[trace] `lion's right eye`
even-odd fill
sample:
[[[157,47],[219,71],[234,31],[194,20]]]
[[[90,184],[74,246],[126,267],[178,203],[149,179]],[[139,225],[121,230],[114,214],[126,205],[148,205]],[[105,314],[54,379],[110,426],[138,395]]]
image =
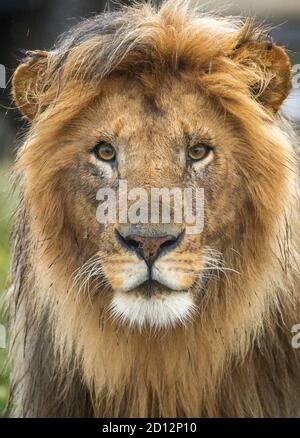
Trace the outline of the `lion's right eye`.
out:
[[[116,157],[116,152],[113,146],[108,143],[104,142],[100,142],[95,148],[94,151],[96,155],[97,158],[103,161],[114,161]]]

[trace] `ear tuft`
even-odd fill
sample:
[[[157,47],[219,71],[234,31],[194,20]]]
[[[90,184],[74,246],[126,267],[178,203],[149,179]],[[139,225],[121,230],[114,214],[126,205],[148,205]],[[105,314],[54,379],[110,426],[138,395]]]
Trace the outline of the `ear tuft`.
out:
[[[12,93],[15,104],[26,119],[30,120],[34,119],[39,107],[39,97],[43,87],[43,80],[48,64],[48,52],[44,51],[36,51],[34,52],[29,52],[28,56],[25,60],[16,70],[13,76],[12,83]]]
[[[272,40],[262,35],[261,32],[253,27],[253,23],[247,22],[233,51],[231,57],[237,64],[244,67],[248,70],[249,86],[251,92],[256,99],[265,107],[275,113],[278,111],[283,102],[287,97],[291,88],[291,66],[287,55],[284,49],[274,44]]]
[[[287,98],[290,91],[292,78],[291,73],[291,67],[289,59],[284,49],[270,42],[266,44],[266,48],[263,52],[262,57],[262,68],[264,68],[270,72],[269,80],[265,87],[264,91],[260,97],[262,104],[270,108],[275,112],[277,112],[286,98]]]

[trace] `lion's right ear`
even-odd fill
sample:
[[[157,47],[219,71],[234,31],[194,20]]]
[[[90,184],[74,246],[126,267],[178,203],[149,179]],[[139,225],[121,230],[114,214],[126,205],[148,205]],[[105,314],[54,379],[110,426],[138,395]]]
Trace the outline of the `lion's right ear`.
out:
[[[26,119],[31,120],[35,117],[39,107],[39,98],[44,86],[44,78],[47,70],[49,53],[45,51],[35,51],[33,52],[29,52],[28,57],[16,70],[12,79],[12,93],[15,104]]]

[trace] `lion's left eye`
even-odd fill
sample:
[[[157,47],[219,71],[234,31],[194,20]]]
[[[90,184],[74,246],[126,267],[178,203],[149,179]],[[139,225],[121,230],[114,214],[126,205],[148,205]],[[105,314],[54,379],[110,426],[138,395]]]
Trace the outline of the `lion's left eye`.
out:
[[[98,144],[94,150],[97,157],[103,161],[114,161],[116,157],[116,152],[113,146],[108,143],[104,142],[102,142]]]
[[[208,144],[204,143],[200,143],[189,147],[187,152],[188,158],[188,159],[192,161],[196,161],[203,160],[209,154],[212,149],[211,148]]]

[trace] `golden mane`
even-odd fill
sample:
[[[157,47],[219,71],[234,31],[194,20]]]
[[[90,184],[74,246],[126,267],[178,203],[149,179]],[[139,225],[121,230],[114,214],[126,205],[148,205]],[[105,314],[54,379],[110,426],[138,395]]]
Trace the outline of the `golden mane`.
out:
[[[201,13],[187,1],[166,1],[159,7],[142,3],[83,21],[64,35],[51,52],[31,52],[13,76],[14,100],[24,115],[32,123],[16,165],[21,187],[21,202],[16,222],[12,273],[13,287],[10,298],[11,356],[13,362],[12,385],[14,415],[23,416],[67,416],[160,416],[164,417],[223,416],[299,416],[299,390],[300,382],[299,355],[291,346],[290,330],[299,317],[299,226],[298,195],[299,187],[297,145],[291,128],[282,119],[278,111],[290,88],[290,66],[284,51],[270,42],[265,33],[250,21],[222,18]],[[173,328],[160,335],[117,326],[104,314],[91,310],[89,299],[76,293],[69,285],[70,274],[85,260],[78,253],[72,232],[68,227],[66,200],[59,190],[60,181],[73,158],[71,132],[68,138],[70,149],[61,151],[56,147],[61,134],[68,135],[73,121],[81,111],[98,97],[106,80],[119,75],[135,77],[143,86],[146,94],[151,96],[162,77],[177,76],[197,87],[238,126],[251,151],[240,144],[238,170],[245,180],[245,193],[249,201],[247,211],[240,212],[245,230],[238,243],[239,253],[229,250],[224,254],[225,262],[241,274],[225,276],[208,286],[205,308],[191,326]],[[100,297],[92,297],[95,308],[100,307]]]

